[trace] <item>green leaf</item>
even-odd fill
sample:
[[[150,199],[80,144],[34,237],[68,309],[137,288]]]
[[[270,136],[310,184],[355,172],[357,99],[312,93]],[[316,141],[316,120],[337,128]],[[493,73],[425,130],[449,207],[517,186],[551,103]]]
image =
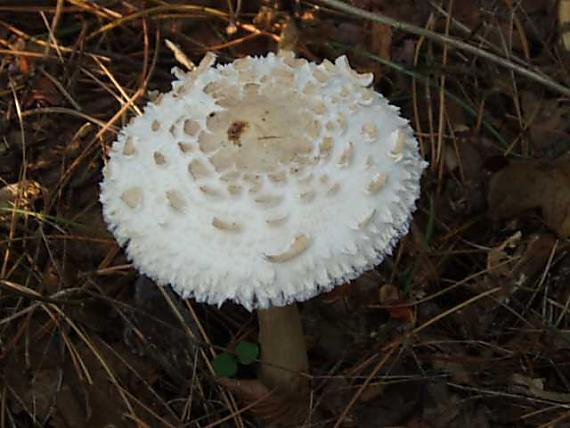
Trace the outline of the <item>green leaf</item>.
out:
[[[244,365],[248,365],[254,362],[258,358],[259,354],[259,345],[248,341],[241,341],[236,347],[236,351],[237,357],[240,363]]]
[[[238,367],[237,362],[234,356],[228,353],[224,352],[215,357],[212,361],[212,365],[215,373],[219,376],[228,377],[232,377],[236,374]]]

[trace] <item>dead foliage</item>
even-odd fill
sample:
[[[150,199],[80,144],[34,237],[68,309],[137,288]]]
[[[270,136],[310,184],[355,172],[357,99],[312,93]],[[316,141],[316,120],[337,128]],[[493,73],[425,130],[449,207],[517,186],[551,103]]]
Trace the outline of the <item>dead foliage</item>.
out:
[[[494,175],[490,183],[489,198],[489,207],[491,215],[501,219],[514,217],[530,209],[540,209],[543,218],[546,225],[563,238],[570,238],[570,156],[566,155],[554,161],[543,161],[539,160],[521,161],[513,163]]]

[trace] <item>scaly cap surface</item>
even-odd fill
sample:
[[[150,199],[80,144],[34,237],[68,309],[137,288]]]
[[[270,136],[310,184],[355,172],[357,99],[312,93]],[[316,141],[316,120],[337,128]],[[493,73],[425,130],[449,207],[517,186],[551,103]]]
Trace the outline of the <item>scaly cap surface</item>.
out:
[[[382,261],[407,231],[420,190],[419,181],[426,164],[421,160],[412,129],[383,96],[368,88],[372,81],[372,74],[356,74],[343,55],[333,62],[312,63],[287,52],[239,59],[230,64],[212,67],[216,57],[209,53],[190,74],[175,70],[177,77],[172,90],[146,106],[143,116],[134,118],[121,132],[112,147],[100,190],[105,220],[135,266],[160,284],[170,284],[183,296],[218,305],[230,299],[251,309],[302,301],[353,278]]]

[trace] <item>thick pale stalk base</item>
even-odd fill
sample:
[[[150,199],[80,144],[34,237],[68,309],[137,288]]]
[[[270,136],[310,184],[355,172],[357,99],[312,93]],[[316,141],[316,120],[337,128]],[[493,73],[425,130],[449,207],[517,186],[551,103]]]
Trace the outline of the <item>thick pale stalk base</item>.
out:
[[[300,316],[296,303],[282,307],[275,307],[267,309],[258,310],[259,330],[259,341],[261,345],[261,380],[270,388],[274,388],[282,393],[290,395],[298,395],[308,391],[308,379],[300,375],[301,372],[308,372],[308,359]]]

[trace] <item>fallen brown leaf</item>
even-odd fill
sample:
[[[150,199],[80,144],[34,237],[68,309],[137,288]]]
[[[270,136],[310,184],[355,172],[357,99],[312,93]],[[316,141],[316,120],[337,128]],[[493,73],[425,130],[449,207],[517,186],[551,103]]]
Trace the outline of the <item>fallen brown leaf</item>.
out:
[[[391,317],[398,320],[409,323],[415,323],[415,314],[409,306],[403,306],[406,302],[402,297],[399,289],[395,286],[391,284],[384,284],[379,291],[379,300],[382,305],[388,305],[386,309],[387,309]]]
[[[261,419],[270,427],[301,426],[307,415],[308,407],[307,409],[308,397],[305,401],[302,397],[284,397],[268,389],[260,380],[241,380],[225,378],[218,378],[217,382],[236,395],[239,401],[245,405],[252,414]]]
[[[512,264],[520,258],[520,255],[513,255],[509,253],[519,247],[522,235],[520,231],[518,231],[512,235],[499,245],[491,249],[490,250],[487,256],[487,269],[492,274],[499,277],[512,277]]]
[[[563,403],[570,403],[570,394],[545,390],[544,385],[544,380],[540,378],[533,378],[517,373],[513,373],[511,377],[512,389],[518,392],[536,397],[541,399]]]
[[[514,217],[530,209],[540,209],[545,223],[561,237],[570,237],[570,155],[566,155],[553,162],[539,161],[534,160],[514,162],[493,176],[491,180],[488,196],[489,207],[491,216],[496,219],[506,219]]]
[[[42,187],[39,183],[33,180],[22,180],[22,181],[6,185],[0,189],[0,208],[8,209],[15,206],[19,209],[30,210],[34,202],[43,195],[46,194],[46,189]],[[9,215],[9,211],[0,212],[0,219],[4,216]]]
[[[524,252],[517,262],[513,272],[513,277],[519,284],[524,284],[523,278],[527,281],[541,272],[551,256],[551,254],[557,244],[557,240],[553,235],[547,234],[531,235],[525,244],[526,248]],[[559,250],[562,248],[558,246]]]
[[[527,130],[527,134],[534,149],[541,152],[554,149],[566,138],[570,129],[570,123],[568,120],[568,108],[555,98],[547,98],[542,95],[536,93],[536,91],[524,90],[520,94],[521,102],[521,107]]]

